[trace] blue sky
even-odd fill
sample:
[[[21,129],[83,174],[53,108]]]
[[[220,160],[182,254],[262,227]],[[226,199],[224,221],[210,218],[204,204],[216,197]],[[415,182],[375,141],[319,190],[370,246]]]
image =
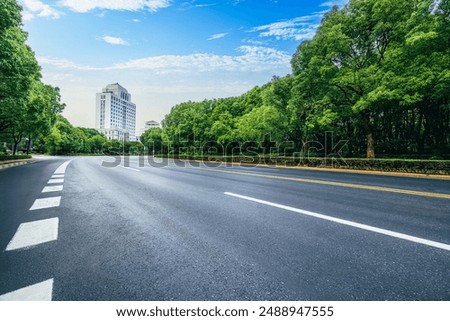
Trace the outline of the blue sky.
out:
[[[23,14],[24,28],[29,34],[28,42],[35,52],[42,69],[44,82],[60,87],[63,100],[67,105],[64,115],[76,126],[95,127],[95,94],[108,84],[118,82],[129,90],[137,107],[137,129],[141,128],[146,120],[161,121],[175,104],[189,100],[199,100],[240,95],[255,86],[268,82],[273,75],[283,76],[291,72],[290,59],[299,44],[313,36],[323,14],[334,5],[343,6],[348,0],[228,0],[222,1],[204,0],[19,0],[24,9]]]

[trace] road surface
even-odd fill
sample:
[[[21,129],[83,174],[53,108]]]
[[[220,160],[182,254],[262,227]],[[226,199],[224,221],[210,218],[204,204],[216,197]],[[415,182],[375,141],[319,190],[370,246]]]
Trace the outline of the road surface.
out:
[[[136,157],[113,168],[113,158],[106,157],[47,157],[32,164],[0,170],[0,300],[450,300],[450,180],[430,179],[264,167],[188,166],[151,166],[146,162],[142,165]]]

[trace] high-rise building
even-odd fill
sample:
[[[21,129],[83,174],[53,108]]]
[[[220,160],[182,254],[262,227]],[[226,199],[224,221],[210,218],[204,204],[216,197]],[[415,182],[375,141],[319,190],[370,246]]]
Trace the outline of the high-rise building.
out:
[[[131,102],[131,96],[126,89],[117,83],[106,86],[101,93],[97,93],[96,98],[96,126],[100,133],[104,133],[109,140],[113,139],[129,141],[136,141],[136,105]]]
[[[137,140],[140,140],[140,138],[147,130],[152,129],[161,128],[161,125],[157,122],[153,120],[149,121],[146,121],[145,123],[145,127],[138,130],[137,135]]]
[[[152,120],[153,121],[146,121],[145,124],[145,130],[159,128],[162,126],[157,122]]]

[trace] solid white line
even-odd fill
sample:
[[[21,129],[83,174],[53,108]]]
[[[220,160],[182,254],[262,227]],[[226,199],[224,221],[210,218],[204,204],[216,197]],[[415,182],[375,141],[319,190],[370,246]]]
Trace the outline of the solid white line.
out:
[[[450,245],[416,237],[392,231],[371,226],[354,222],[333,217],[313,212],[303,210],[283,205],[241,195],[227,192],[223,194],[230,196],[254,202],[278,208],[286,210],[300,214],[309,216],[317,218],[324,220],[331,221],[336,223],[353,227],[368,231],[393,237],[417,243],[445,250],[450,252]]]
[[[57,240],[58,236],[58,232],[59,218],[51,218],[51,219],[29,222],[21,224],[10,242],[7,246],[5,251],[10,251],[29,247],[53,241]]]
[[[0,301],[52,301],[53,283],[53,279],[49,279],[49,280],[33,285],[14,291],[0,296]]]
[[[37,199],[35,201],[29,211],[36,210],[47,208],[58,207],[60,204],[61,197],[59,196],[57,197],[52,197]]]
[[[60,178],[56,179],[50,179],[48,182],[48,184],[59,184],[64,183],[64,179],[63,178]]]
[[[53,179],[59,178],[63,178],[66,176],[63,174],[55,174],[54,176],[53,174],[51,178],[55,178]]]
[[[48,186],[44,187],[44,190],[43,188],[42,193],[55,192],[64,190],[63,189],[63,185],[58,185],[54,186]]]
[[[70,161],[67,161],[58,167],[54,173],[55,174],[65,174],[67,167],[70,163],[73,160],[68,160]]]
[[[117,166],[124,169],[125,169],[134,171],[139,172],[141,171],[130,167],[126,167],[122,165]]]

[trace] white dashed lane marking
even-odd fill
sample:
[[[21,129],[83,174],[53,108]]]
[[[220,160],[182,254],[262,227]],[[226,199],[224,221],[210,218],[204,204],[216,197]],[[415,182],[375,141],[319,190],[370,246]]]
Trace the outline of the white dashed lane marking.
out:
[[[70,161],[67,161],[58,167],[54,173],[55,174],[65,174],[65,172],[67,168],[67,167],[70,163],[73,160],[68,160]]]
[[[33,285],[11,292],[0,296],[0,301],[52,301],[53,283],[53,279],[49,279],[49,280]]]
[[[11,251],[23,249],[58,240],[59,217],[44,220],[22,223],[18,228],[15,234],[4,251]],[[53,279],[49,280],[16,290],[0,296],[0,301],[52,301]],[[58,167],[48,182],[49,186],[43,188],[42,193],[57,192],[63,191],[63,186],[66,169],[72,160],[69,160]],[[56,197],[52,197],[36,199],[29,211],[58,207],[60,206],[61,196]]]
[[[52,218],[50,219],[30,222],[26,223],[22,223],[19,227],[14,236],[6,248],[6,251],[11,251],[26,248],[53,241],[57,240],[58,234],[59,218]]]
[[[46,198],[36,199],[34,203],[30,209],[30,211],[35,210],[43,209],[48,208],[58,207],[60,205],[61,197],[62,196],[59,196],[55,197],[50,197]]]
[[[44,187],[44,190],[43,188],[42,193],[55,192],[62,191],[63,189],[63,185],[58,185],[54,186],[48,186]]]

